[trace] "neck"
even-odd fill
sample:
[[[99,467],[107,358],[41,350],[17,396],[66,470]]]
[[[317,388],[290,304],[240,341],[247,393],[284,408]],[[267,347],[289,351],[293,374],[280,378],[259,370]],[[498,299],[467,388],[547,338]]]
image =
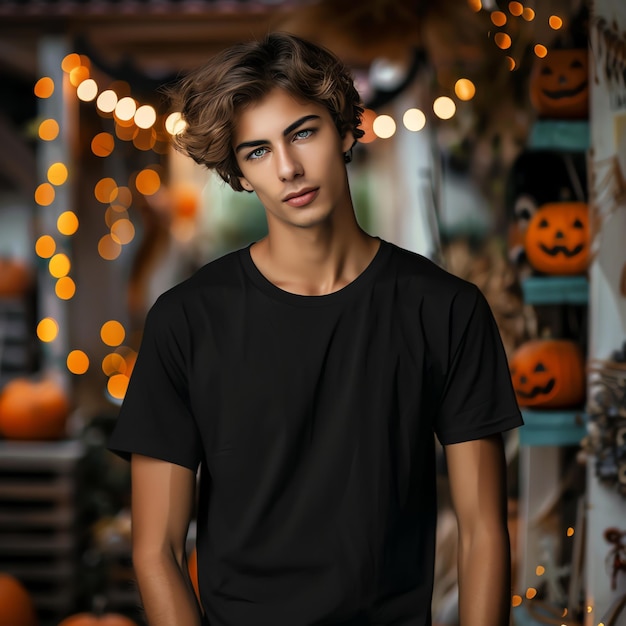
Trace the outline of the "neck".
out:
[[[378,248],[378,240],[364,232],[353,217],[352,223],[319,225],[313,228],[284,229],[271,227],[267,237],[252,246],[251,253],[253,261],[270,282],[287,291],[303,295],[323,295],[339,290],[354,280],[370,263]]]

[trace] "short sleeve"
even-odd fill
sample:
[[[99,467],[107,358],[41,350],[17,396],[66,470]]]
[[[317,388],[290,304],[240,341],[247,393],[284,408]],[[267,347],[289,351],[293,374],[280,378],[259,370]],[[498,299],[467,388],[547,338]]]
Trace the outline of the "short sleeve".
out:
[[[477,287],[471,284],[471,288],[458,293],[451,306],[449,321],[449,353],[443,388],[435,421],[435,431],[441,443],[445,445],[481,438],[517,427],[523,424],[512,385],[508,363],[498,328],[490,308],[484,296]]]
[[[185,339],[184,315],[176,315],[175,305],[170,299],[166,301],[161,297],[153,306],[146,319],[142,341],[126,394],[121,407],[115,427],[108,443],[109,449],[127,460],[134,453],[157,458],[195,470],[201,460],[201,444],[200,437],[190,406],[187,381],[186,354],[188,343]]]

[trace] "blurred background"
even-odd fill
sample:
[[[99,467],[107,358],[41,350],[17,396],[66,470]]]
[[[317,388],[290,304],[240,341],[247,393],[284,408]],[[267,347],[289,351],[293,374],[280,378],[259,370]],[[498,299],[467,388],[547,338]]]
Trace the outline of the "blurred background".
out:
[[[439,0],[291,0],[0,0],[0,453],[0,626],[57,626],[78,612],[92,615],[70,622],[75,626],[109,615],[108,625],[144,624],[130,564],[129,467],[105,449],[131,374],[146,313],[158,295],[212,259],[264,236],[267,224],[256,196],[235,192],[169,146],[180,120],[162,88],[228,45],[276,31],[290,31],[330,48],[350,66],[365,106],[364,135],[355,148],[349,171],[358,220],[366,231],[420,253],[479,286],[492,306],[510,362],[513,382],[527,424],[506,438],[509,473],[509,518],[514,558],[512,612],[514,624],[626,625],[626,515],[626,4],[621,0]],[[433,612],[438,626],[456,624],[456,528],[448,497],[445,464],[441,458],[439,531]],[[189,532],[189,562],[194,560],[194,525]]]

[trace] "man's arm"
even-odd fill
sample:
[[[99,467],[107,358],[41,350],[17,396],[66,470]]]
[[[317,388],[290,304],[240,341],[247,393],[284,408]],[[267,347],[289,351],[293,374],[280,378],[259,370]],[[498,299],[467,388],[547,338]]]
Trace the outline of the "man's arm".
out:
[[[459,555],[458,559],[459,597],[460,626],[508,626],[510,617],[511,583],[510,545],[507,524],[506,467],[502,437],[498,435],[487,438],[445,446],[451,495],[459,526]]]
[[[150,626],[200,626],[200,611],[188,573],[185,549],[186,538],[195,500],[195,473],[188,469],[171,463],[139,455],[133,455],[131,461],[132,501],[132,558],[143,606]]]

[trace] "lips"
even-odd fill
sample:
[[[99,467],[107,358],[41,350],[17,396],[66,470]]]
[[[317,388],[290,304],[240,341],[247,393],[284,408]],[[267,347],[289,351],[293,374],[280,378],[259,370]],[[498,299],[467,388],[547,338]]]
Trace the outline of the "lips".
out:
[[[319,188],[306,188],[289,194],[283,198],[283,202],[294,207],[301,207],[310,204],[317,196]]]

